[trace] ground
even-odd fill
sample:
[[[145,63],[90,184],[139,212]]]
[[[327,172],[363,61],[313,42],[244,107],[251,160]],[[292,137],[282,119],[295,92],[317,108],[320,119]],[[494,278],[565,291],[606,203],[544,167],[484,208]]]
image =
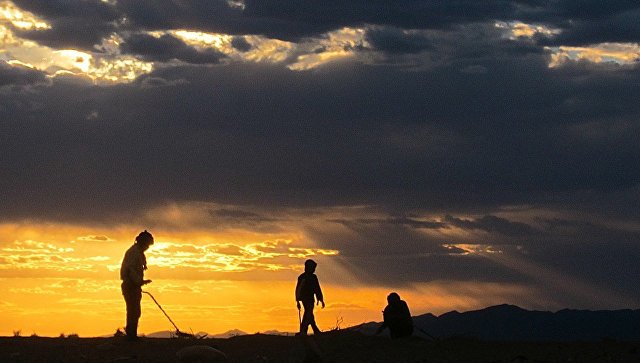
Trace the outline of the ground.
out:
[[[450,362],[640,362],[640,342],[626,342],[604,341],[593,343],[514,343],[486,342],[470,339],[455,338],[433,341],[416,338],[394,341],[384,337],[372,337],[349,331],[333,331],[314,337],[304,338],[288,336],[250,335],[223,339],[143,339],[136,343],[127,342],[120,338],[82,338],[0,337],[0,362],[27,362],[31,363],[48,362],[177,362],[176,352],[182,348],[194,345],[207,345],[226,353],[229,362]],[[322,355],[318,358],[312,354],[315,346]]]

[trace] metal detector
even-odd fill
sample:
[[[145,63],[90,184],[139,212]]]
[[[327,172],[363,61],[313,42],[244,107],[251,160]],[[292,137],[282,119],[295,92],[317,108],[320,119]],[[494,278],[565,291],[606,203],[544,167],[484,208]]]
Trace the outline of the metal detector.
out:
[[[197,336],[193,334],[182,332],[181,332],[177,326],[165,311],[152,294],[146,291],[142,291],[142,293],[149,295],[154,302],[159,308],[167,318],[174,327],[176,329],[175,333],[176,337],[181,338],[196,338],[201,339],[205,337],[207,335],[200,337],[202,336]]]

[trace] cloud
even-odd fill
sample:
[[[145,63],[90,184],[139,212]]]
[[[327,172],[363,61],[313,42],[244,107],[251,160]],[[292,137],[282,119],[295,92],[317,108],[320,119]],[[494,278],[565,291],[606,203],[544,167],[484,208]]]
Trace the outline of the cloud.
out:
[[[113,242],[114,240],[104,235],[87,235],[89,236],[84,236],[78,237],[79,242],[80,241],[87,242]]]
[[[0,61],[0,87],[13,85],[17,85],[21,86],[46,82],[45,74],[36,70],[23,66],[10,64],[4,61]]]
[[[200,230],[289,236],[294,244],[245,245],[231,240],[205,249],[186,243],[159,250],[155,262],[167,266],[188,263],[184,276],[210,267],[209,276],[224,276],[227,267],[236,279],[279,266],[285,268],[308,256],[341,264],[360,279],[386,286],[434,281],[482,281],[536,286],[550,295],[577,281],[605,287],[606,291],[636,297],[635,286],[640,196],[638,158],[640,76],[637,61],[618,62],[635,53],[638,5],[633,2],[591,2],[452,1],[347,2],[245,1],[242,6],[224,1],[191,2],[159,1],[84,1],[75,8],[65,1],[16,1],[16,5],[42,18],[52,28],[15,33],[51,46],[89,49],[79,66],[89,64],[90,57],[127,54],[130,61],[146,60],[142,76],[127,84],[96,85],[72,75],[51,77],[13,61],[0,63],[0,185],[4,200],[0,221],[32,220],[109,226],[131,223],[175,231]],[[3,261],[20,257],[27,265],[46,253],[26,251],[18,256],[1,256]],[[13,47],[0,55],[7,60],[20,53]],[[104,67],[116,67],[122,59],[114,56]],[[89,270],[97,261],[75,261]],[[211,261],[198,260],[198,252],[208,253]],[[102,231],[78,235],[101,237]],[[574,290],[574,302],[585,294]],[[46,66],[51,75],[62,69]],[[555,279],[554,291],[544,290]],[[130,80],[142,72],[128,72]]]
[[[226,219],[232,219],[244,221],[246,222],[248,220],[259,222],[271,222],[275,221],[275,219],[262,216],[259,214],[253,212],[236,209],[229,209],[221,208],[223,209],[212,210],[211,213],[212,216],[221,218]]]
[[[167,62],[173,60],[177,60],[195,64],[214,64],[219,63],[221,59],[225,58],[224,54],[212,49],[198,50],[186,44],[181,40],[169,34],[164,34],[158,38],[147,34],[135,34],[126,38],[125,42],[121,46],[122,51],[126,54],[133,54],[138,56],[147,61],[152,61]]]
[[[640,26],[636,20],[640,14],[640,6],[636,3],[623,1],[615,4],[604,4],[593,1],[574,2],[568,1],[562,1],[556,11],[557,20],[553,22],[563,29],[558,36],[547,39],[543,43],[558,45],[587,45],[608,42],[616,43],[637,42],[640,32]]]
[[[25,36],[51,46],[68,47],[74,46],[89,49],[114,32],[121,34],[146,30],[161,31],[185,29],[234,35],[261,35],[271,38],[298,42],[306,38],[320,37],[325,33],[346,27],[380,26],[399,29],[396,33],[375,31],[370,34],[373,42],[389,51],[418,51],[427,44],[418,36],[401,37],[402,30],[448,30],[472,24],[491,24],[497,21],[520,21],[541,24],[562,30],[561,34],[550,42],[557,45],[583,45],[604,42],[634,42],[638,35],[637,14],[640,8],[634,2],[619,2],[615,5],[586,1],[577,4],[569,0],[540,4],[528,4],[521,1],[498,0],[484,1],[481,5],[474,1],[462,0],[444,3],[430,0],[418,1],[403,0],[387,4],[360,0],[344,2],[305,4],[292,0],[248,0],[237,6],[225,0],[201,2],[143,1],[122,0],[115,3],[94,0],[71,4],[60,0],[41,2],[26,0],[15,0],[16,5],[41,17],[52,26],[48,30],[20,32]],[[244,42],[241,49],[247,49]]]
[[[367,31],[365,38],[373,48],[382,51],[389,53],[416,53],[431,49],[432,45],[429,39],[423,34],[408,32],[395,28],[372,28]]]
[[[447,215],[444,220],[452,225],[463,229],[482,230],[488,232],[495,232],[506,235],[517,236],[536,234],[536,230],[528,224],[517,222],[512,222],[506,219],[490,215],[484,216],[475,220],[470,220],[457,218]]]
[[[630,131],[638,127],[632,118],[640,111],[635,97],[639,92],[636,71],[600,72],[573,67],[549,70],[543,56],[481,61],[488,73],[470,75],[459,72],[461,62],[419,72],[383,66],[369,67],[346,63],[314,72],[294,72],[278,66],[239,64],[209,68],[187,67],[160,69],[151,75],[176,84],[168,88],[141,88],[134,84],[107,88],[57,83],[33,93],[0,96],[17,106],[1,111],[7,129],[0,147],[7,160],[4,171],[13,177],[0,180],[8,202],[4,215],[74,216],[78,218],[102,217],[162,205],[165,201],[200,200],[234,204],[298,206],[370,203],[413,208],[422,205],[443,209],[531,203],[548,199],[549,193],[567,196],[583,190],[606,192],[632,187],[637,179],[636,169],[628,167],[639,151],[630,133],[613,133],[604,127],[599,141],[587,138],[575,128],[586,123],[603,126],[614,120],[628,123]],[[391,143],[391,135],[424,135]],[[86,121],[86,115],[96,111],[101,117],[100,123]],[[216,84],[216,95],[209,98],[211,84]],[[26,152],[20,145],[32,145]],[[588,161],[590,168],[579,167]]]
[[[195,1],[177,3],[169,0],[152,1],[120,0],[116,5],[119,12],[127,17],[127,28],[153,30],[187,29],[218,33],[240,34],[242,29],[247,26],[242,16],[242,10],[236,7],[231,6],[227,0],[215,0],[203,2]]]
[[[94,49],[94,45],[100,44],[103,38],[106,38],[117,29],[117,22],[120,15],[112,5],[100,0],[89,0],[74,2],[59,0],[43,1],[21,0],[13,0],[13,3],[23,9],[38,15],[51,27],[47,29],[37,29],[25,30],[15,29],[16,33],[22,37],[33,40],[50,47],[71,49],[76,48],[88,50]]]
[[[380,219],[371,218],[369,219],[364,218],[353,220],[339,220],[341,219],[328,220],[331,222],[340,223],[349,226],[355,224],[378,224],[399,225],[403,225],[408,226],[414,228],[437,229],[443,228],[447,228],[446,224],[441,222],[435,221],[421,220],[412,218],[404,217],[392,217],[394,218]]]
[[[232,40],[231,45],[236,49],[242,52],[246,52],[252,49],[252,46],[245,38],[241,37],[234,37]]]

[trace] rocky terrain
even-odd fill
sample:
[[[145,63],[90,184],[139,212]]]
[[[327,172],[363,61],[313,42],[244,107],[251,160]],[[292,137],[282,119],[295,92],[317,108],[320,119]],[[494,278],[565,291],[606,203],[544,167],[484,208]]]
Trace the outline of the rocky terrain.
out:
[[[452,338],[429,340],[417,337],[394,341],[382,336],[369,336],[353,330],[341,330],[324,333],[316,337],[273,336],[260,334],[239,336],[223,339],[144,338],[137,342],[127,342],[122,337],[102,338],[78,338],[6,337],[0,338],[0,362],[106,362],[178,362],[177,352],[186,347],[197,345],[212,347],[224,353],[228,362],[450,362],[640,362],[640,342],[625,342],[610,340],[595,342],[512,342],[484,341],[468,338]]]

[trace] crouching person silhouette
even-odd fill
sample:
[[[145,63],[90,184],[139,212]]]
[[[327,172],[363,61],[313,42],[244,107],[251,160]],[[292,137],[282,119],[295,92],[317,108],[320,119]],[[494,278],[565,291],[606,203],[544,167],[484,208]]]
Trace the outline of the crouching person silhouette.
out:
[[[316,324],[313,312],[315,300],[317,297],[317,304],[321,304],[323,309],[325,306],[323,296],[317,276],[314,274],[317,264],[315,261],[309,259],[305,261],[305,271],[298,278],[295,292],[297,308],[301,309],[300,303],[301,301],[304,308],[304,313],[300,325],[300,335],[307,335],[308,327],[311,326],[315,335],[321,332]]]
[[[132,341],[137,340],[137,332],[138,322],[141,315],[141,308],[142,286],[151,282],[151,280],[144,280],[144,272],[147,268],[146,258],[144,253],[154,242],[153,236],[145,230],[136,237],[135,242],[126,252],[123,259],[120,271],[120,277],[122,281],[121,287],[127,310],[125,331],[127,339]]]
[[[405,301],[401,300],[399,295],[393,291],[387,298],[388,303],[383,312],[384,323],[376,330],[376,335],[381,333],[385,328],[389,328],[391,338],[394,339],[411,336],[413,332],[413,321],[408,307]]]

